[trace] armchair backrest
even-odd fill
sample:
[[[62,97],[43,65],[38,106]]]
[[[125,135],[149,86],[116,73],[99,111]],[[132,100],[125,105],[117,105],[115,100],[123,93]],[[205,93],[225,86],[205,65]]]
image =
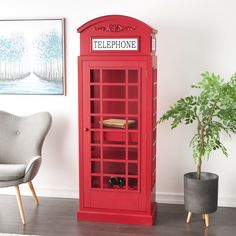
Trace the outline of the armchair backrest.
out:
[[[41,156],[41,151],[44,140],[50,128],[52,120],[50,113],[46,112],[42,112],[32,115],[24,117],[20,117],[0,110],[0,164],[26,164],[32,157],[37,156]]]

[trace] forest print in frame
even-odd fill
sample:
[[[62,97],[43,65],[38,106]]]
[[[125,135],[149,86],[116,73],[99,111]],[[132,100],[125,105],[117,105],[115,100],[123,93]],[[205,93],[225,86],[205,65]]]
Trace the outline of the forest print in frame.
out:
[[[15,19],[0,20],[0,94],[42,94],[61,95],[65,94],[65,73],[64,50],[64,18],[55,18],[53,19]]]

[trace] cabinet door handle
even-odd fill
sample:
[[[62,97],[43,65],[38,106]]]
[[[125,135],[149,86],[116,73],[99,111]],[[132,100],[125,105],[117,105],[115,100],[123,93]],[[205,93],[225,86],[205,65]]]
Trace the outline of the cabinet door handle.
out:
[[[84,128],[85,133],[86,132],[90,130],[88,128]]]

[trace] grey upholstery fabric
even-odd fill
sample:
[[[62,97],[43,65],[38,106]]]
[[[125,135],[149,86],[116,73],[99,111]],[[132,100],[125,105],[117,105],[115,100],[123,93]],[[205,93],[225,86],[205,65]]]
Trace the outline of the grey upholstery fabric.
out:
[[[46,136],[49,130],[51,125],[52,119],[51,115],[47,112],[41,112],[30,116],[22,117],[16,116],[6,112],[0,110],[0,187],[6,187],[23,183],[30,181],[34,178],[38,171],[41,163],[41,152],[43,143]]]
[[[22,164],[0,164],[0,181],[4,181],[20,179],[21,178],[25,175],[26,165]]]
[[[35,177],[40,167],[42,159],[41,156],[35,156],[37,157],[33,157],[28,164],[25,171],[25,175],[23,181],[25,183],[29,182],[31,180]]]
[[[0,181],[0,188],[7,187],[15,186],[19,185],[23,183],[23,179],[22,178],[20,179],[8,181]]]

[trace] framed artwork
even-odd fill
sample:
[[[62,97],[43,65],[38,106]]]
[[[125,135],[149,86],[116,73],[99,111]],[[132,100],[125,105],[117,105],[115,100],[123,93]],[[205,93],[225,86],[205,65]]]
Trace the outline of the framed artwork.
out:
[[[64,18],[54,18],[52,19],[12,19],[0,20],[0,94],[30,94],[65,95],[65,80],[64,35]]]

